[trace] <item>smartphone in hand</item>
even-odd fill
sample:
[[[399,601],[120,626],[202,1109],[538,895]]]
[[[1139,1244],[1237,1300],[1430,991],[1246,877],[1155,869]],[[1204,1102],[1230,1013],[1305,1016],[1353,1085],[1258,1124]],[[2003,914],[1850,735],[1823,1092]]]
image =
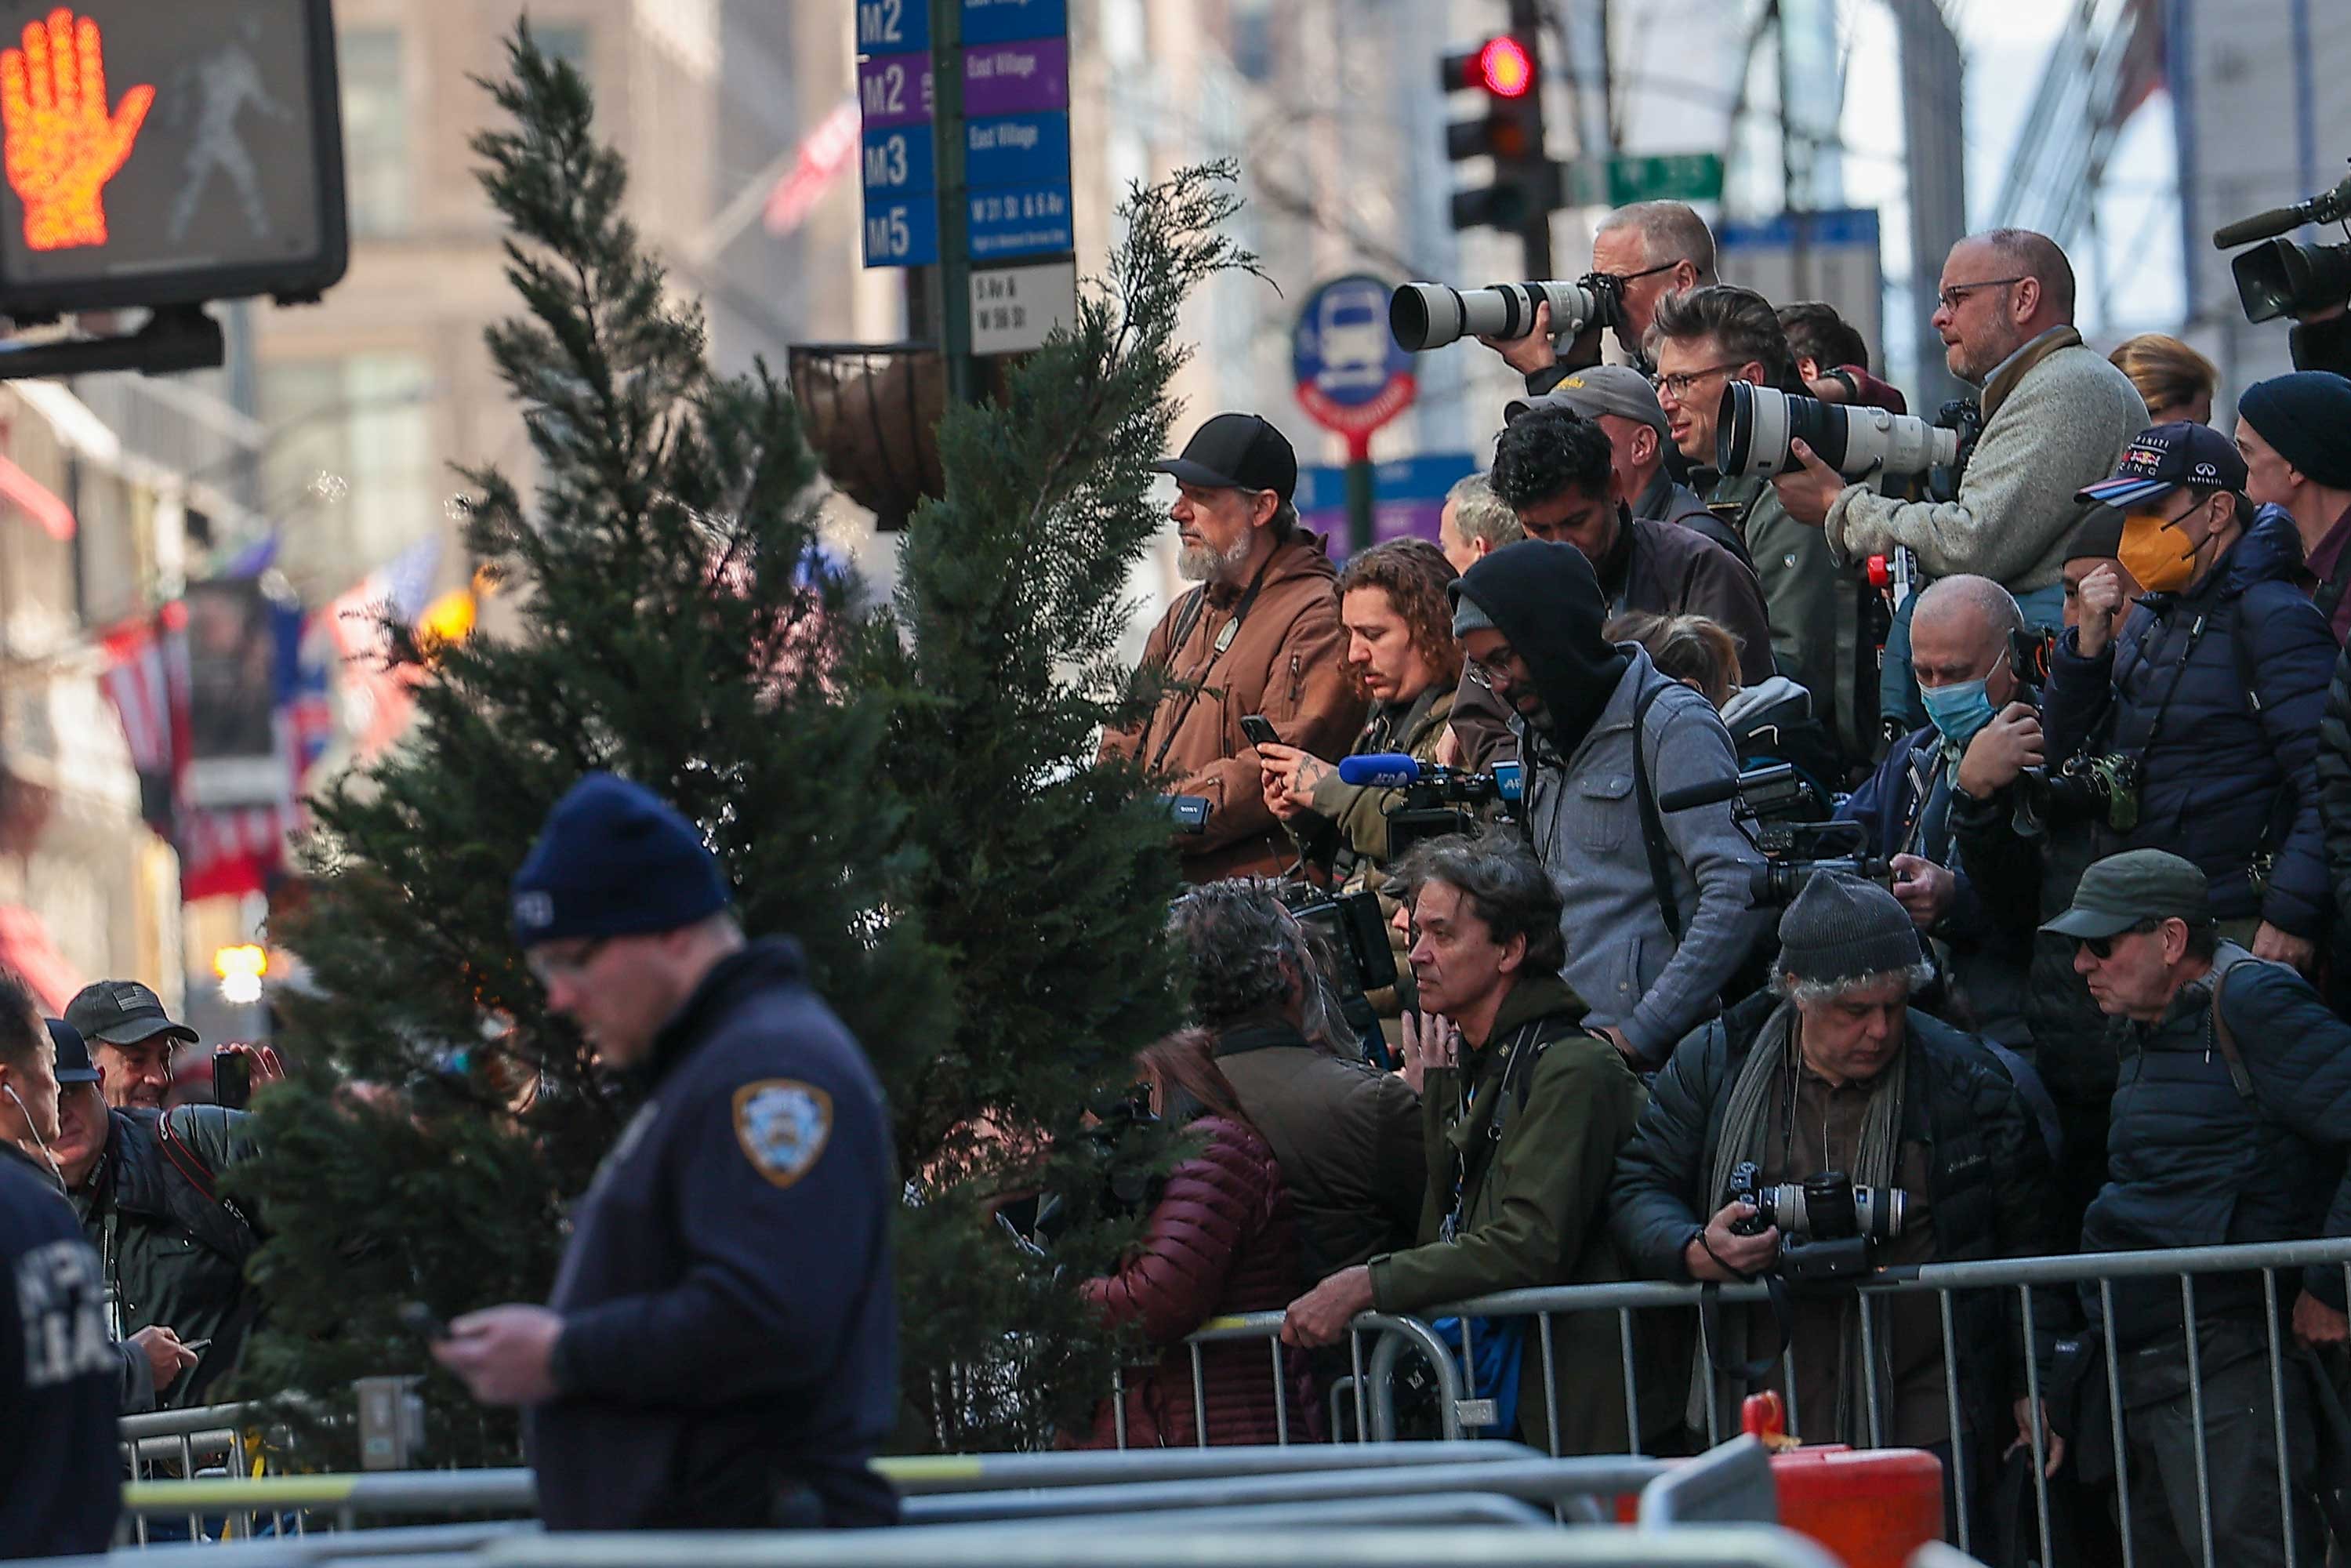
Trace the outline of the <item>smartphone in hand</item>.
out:
[[[444,1322],[423,1302],[410,1301],[400,1306],[397,1315],[402,1326],[427,1343],[436,1343],[449,1338],[449,1331]]]
[[[1280,744],[1280,737],[1270,721],[1260,715],[1249,715],[1240,719],[1240,727],[1252,747]]]
[[[247,1050],[231,1045],[215,1049],[213,1055],[213,1080],[215,1102],[225,1108],[241,1110],[248,1107],[252,1090],[252,1059]]]

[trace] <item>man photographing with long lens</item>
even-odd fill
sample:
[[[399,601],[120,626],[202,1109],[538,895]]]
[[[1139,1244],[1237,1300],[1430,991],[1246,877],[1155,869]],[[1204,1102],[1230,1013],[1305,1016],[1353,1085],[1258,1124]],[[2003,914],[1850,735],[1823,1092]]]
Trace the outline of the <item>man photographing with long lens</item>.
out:
[[[2126,376],[2085,343],[2074,325],[2076,284],[2071,264],[2053,240],[2024,229],[1994,229],[1959,241],[1945,261],[1933,323],[1946,343],[1949,370],[1980,390],[1981,434],[1951,500],[1901,501],[1839,474],[1807,446],[1795,448],[1798,465],[1773,481],[1787,517],[1822,528],[1839,561],[1849,562],[1907,547],[1929,578],[1970,574],[1989,578],[2011,591],[2032,627],[2054,628],[2062,618],[2061,569],[2066,542],[2082,512],[2074,493],[2109,473],[2127,444],[2147,423],[2145,403]],[[1886,712],[1913,712],[1907,612],[1888,638],[1881,685]]]
[[[1613,295],[1614,330],[1620,349],[1634,365],[1646,373],[1650,369],[1646,339],[1657,305],[1668,296],[1716,282],[1716,245],[1710,229],[1694,209],[1680,202],[1656,201],[1619,207],[1604,219],[1593,245],[1593,274]],[[1601,363],[1601,322],[1593,321],[1562,352],[1553,341],[1551,308],[1538,306],[1530,330],[1519,338],[1479,338],[1525,377],[1530,394],[1546,393],[1573,371]]]

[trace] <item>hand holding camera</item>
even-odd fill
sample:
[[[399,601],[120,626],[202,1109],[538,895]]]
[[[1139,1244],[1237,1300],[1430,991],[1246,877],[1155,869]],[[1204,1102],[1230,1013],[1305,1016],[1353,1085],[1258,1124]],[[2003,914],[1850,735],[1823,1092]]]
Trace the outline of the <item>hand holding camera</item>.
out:
[[[1715,1213],[1701,1234],[1692,1239],[1685,1247],[1685,1261],[1692,1279],[1715,1282],[1732,1282],[1751,1277],[1768,1269],[1777,1255],[1781,1239],[1779,1230],[1767,1222],[1756,1224],[1761,1218],[1756,1207],[1744,1197],[1734,1197]]]
[[[1963,757],[1955,780],[1959,791],[1980,801],[2013,784],[2026,768],[2044,766],[2043,728],[2037,711],[2029,703],[2011,702],[1972,738]]]

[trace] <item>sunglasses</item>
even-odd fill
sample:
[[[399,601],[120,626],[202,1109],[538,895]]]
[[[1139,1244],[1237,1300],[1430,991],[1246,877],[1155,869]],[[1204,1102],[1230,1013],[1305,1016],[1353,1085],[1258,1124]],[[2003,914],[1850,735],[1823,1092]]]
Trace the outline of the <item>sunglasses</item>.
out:
[[[2074,938],[2077,949],[2087,951],[2095,960],[2104,961],[2112,957],[2115,944],[2126,936],[2150,934],[2160,929],[2162,922],[2143,920],[2124,931],[2105,936]]]

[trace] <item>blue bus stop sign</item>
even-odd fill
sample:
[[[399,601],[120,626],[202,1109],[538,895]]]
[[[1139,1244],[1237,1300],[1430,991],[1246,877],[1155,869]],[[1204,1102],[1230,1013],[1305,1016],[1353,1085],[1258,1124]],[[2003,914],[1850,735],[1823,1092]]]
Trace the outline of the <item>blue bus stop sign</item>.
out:
[[[1293,332],[1293,370],[1297,398],[1311,418],[1322,426],[1359,443],[1409,407],[1416,392],[1410,354],[1396,343],[1387,325],[1391,286],[1374,276],[1353,275],[1321,284],[1305,300]]]

